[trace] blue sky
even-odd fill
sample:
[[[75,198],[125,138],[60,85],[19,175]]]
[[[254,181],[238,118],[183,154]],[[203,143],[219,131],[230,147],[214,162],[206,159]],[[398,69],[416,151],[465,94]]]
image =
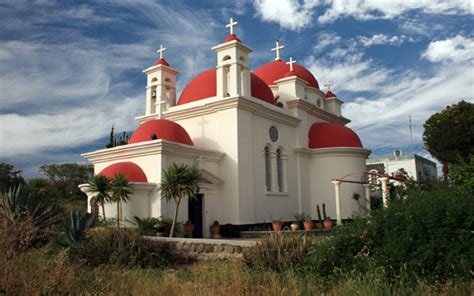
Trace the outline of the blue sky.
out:
[[[353,120],[350,125],[360,136],[365,146],[373,150],[373,155],[384,155],[398,148],[428,156],[422,148],[422,123],[433,113],[461,99],[472,101],[474,96],[474,62],[473,1],[405,0],[360,0],[182,1],[124,0],[66,1],[41,0],[35,1],[5,0],[0,3],[0,137],[0,161],[10,163],[23,170],[27,178],[36,175],[38,166],[45,163],[86,162],[78,154],[104,147],[112,123],[118,131],[133,131],[137,124],[133,117],[144,114],[145,76],[141,71],[151,65],[157,58],[156,49],[163,43],[167,48],[165,56],[169,63],[180,71],[177,87],[181,90],[194,75],[215,65],[215,57],[210,48],[224,40],[228,33],[225,25],[231,16],[239,22],[235,32],[253,51],[250,62],[253,69],[273,59],[274,55],[270,50],[278,38],[285,46],[281,58],[292,57],[312,71],[322,87],[328,80],[334,82],[333,90],[344,102],[343,114]],[[408,126],[408,115],[413,119],[413,141],[411,141]]]

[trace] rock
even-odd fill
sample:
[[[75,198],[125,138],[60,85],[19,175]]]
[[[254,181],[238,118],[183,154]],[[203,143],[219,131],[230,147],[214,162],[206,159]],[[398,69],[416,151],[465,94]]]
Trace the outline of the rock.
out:
[[[220,252],[224,251],[224,246],[222,245],[215,245],[214,248],[214,252]]]
[[[205,250],[206,253],[212,253],[214,250],[214,246],[212,245],[206,245]]]
[[[190,250],[190,247],[192,247],[188,244],[183,244],[182,251],[187,252],[191,251]]]
[[[240,246],[236,246],[235,249],[235,253],[242,253],[242,247]]]
[[[225,247],[225,252],[229,254],[232,254],[234,251],[234,246],[228,245],[226,246]]]
[[[176,243],[175,247],[177,251],[181,251],[183,249],[184,243],[180,242]]]
[[[196,252],[201,253],[204,251],[204,245],[203,244],[199,244],[196,249]]]

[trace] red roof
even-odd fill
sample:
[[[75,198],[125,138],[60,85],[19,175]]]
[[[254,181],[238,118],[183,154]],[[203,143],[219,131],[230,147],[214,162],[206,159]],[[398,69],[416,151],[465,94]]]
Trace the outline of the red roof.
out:
[[[281,78],[294,77],[292,76],[297,76],[295,72],[293,71],[289,71]]]
[[[121,162],[110,165],[102,170],[99,174],[106,176],[110,179],[114,179],[116,174],[120,173],[124,175],[129,182],[147,182],[147,178],[145,174],[141,168],[136,164],[132,162]]]
[[[235,40],[239,42],[241,42],[241,40],[234,34],[229,34],[224,41],[224,43],[229,42]]]
[[[339,147],[351,147],[364,148],[358,136],[354,131],[347,127],[338,124],[330,123],[323,123],[319,122],[312,125],[309,131],[309,148],[314,149],[320,148]]]
[[[276,85],[275,81],[285,77],[289,70],[289,66],[284,61],[280,60],[275,61],[271,62],[264,65],[255,70],[255,74],[265,81],[266,85]],[[294,65],[294,71],[298,77],[308,82],[308,86],[318,88],[319,90],[319,85],[316,79],[308,69],[295,63]]]
[[[194,145],[190,137],[184,128],[175,122],[163,119],[153,119],[145,122],[138,127],[135,131],[130,139],[129,144],[148,141],[152,140],[152,134],[156,135],[156,139],[163,139],[168,141],[180,143],[188,145]]]
[[[326,98],[335,97],[337,96],[333,93],[334,92],[328,91],[325,96]]]
[[[170,66],[168,62],[163,58],[159,59],[155,62],[154,66],[155,65],[163,65]]]
[[[181,105],[192,102],[207,98],[216,96],[217,92],[216,87],[216,69],[215,68],[204,71],[191,80],[184,89],[177,104]],[[251,95],[256,98],[269,103],[274,104],[274,100],[273,93],[263,80],[253,73],[251,73]]]

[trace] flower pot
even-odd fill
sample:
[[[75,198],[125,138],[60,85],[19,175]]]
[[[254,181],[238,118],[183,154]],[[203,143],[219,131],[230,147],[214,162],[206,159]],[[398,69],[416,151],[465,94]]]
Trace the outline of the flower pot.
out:
[[[323,228],[323,223],[319,222],[320,223],[316,223],[316,228],[319,229],[323,229],[324,227]]]
[[[328,219],[327,219],[323,221],[324,228],[327,229],[332,229],[333,225],[333,224],[332,220]]]
[[[274,231],[277,232],[281,231],[283,223],[281,222],[272,222],[272,226]]]
[[[304,221],[304,227],[305,231],[309,231],[313,229],[313,225],[314,225],[313,221]]]
[[[186,236],[192,237],[195,225],[193,224],[185,224],[184,227],[184,232]]]
[[[211,236],[214,237],[219,237],[220,235],[220,225],[212,225],[211,228]]]
[[[300,228],[299,227],[298,223],[292,223],[290,226],[292,231],[296,231]]]

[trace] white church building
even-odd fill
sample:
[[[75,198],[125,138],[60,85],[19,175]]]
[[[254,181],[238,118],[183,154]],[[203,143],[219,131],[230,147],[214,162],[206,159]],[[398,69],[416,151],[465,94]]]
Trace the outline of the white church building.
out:
[[[185,86],[178,100],[176,94],[176,81],[179,71],[163,58],[164,47],[159,48],[160,57],[156,63],[143,71],[147,77],[145,114],[136,118],[140,124],[131,137],[128,144],[83,154],[94,166],[95,173],[113,178],[116,173],[123,173],[133,185],[133,193],[129,202],[123,205],[123,218],[144,217],[173,217],[174,203],[161,199],[158,189],[165,169],[172,163],[196,164],[202,173],[197,200],[183,202],[180,207],[178,221],[192,220],[204,237],[209,237],[209,226],[216,220],[223,224],[245,225],[275,220],[292,221],[295,214],[304,213],[317,220],[316,206],[325,203],[328,216],[336,219],[335,185],[330,181],[349,172],[365,170],[369,150],[365,149],[356,133],[346,126],[350,121],[341,114],[342,101],[329,89],[326,93],[321,90],[318,82],[311,72],[291,59],[288,63],[279,58],[282,47],[277,41],[275,49],[276,59],[253,70],[248,68],[252,50],[232,32],[236,23],[231,19],[229,26],[230,33],[224,42],[213,47],[216,58],[216,66],[197,75]],[[354,192],[364,196],[363,185],[347,183],[340,187],[340,219],[350,218],[363,205],[351,198]],[[116,217],[116,205],[107,204],[106,217]],[[91,195],[86,186],[81,186],[89,200],[89,212]]]

